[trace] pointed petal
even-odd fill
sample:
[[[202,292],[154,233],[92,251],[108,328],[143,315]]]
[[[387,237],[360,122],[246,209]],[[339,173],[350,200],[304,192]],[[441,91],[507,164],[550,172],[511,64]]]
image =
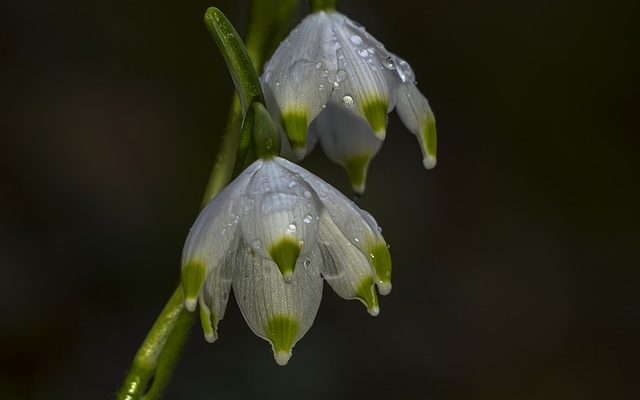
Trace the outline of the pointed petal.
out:
[[[337,79],[334,85],[332,100],[343,105],[347,108],[351,108],[367,121],[378,138],[384,139],[386,130],[387,114],[395,105],[395,88],[397,83],[389,69],[385,68],[383,61],[387,55],[383,45],[359,25],[340,13],[331,13],[335,36],[335,38],[340,45],[337,51],[338,55],[338,66]]]
[[[297,175],[282,167],[272,160],[264,162],[263,166],[253,177],[248,185],[246,195],[242,198],[243,208],[243,216],[241,220],[241,227],[243,236],[253,248],[258,255],[276,262],[283,273],[283,278],[289,281],[294,273],[292,269],[299,255],[303,255],[313,247],[318,227],[318,222],[320,204],[317,198],[313,196],[311,187]]]
[[[319,138],[324,151],[330,159],[344,167],[356,193],[363,193],[365,189],[367,172],[370,161],[377,153],[381,147],[382,141],[375,136],[369,124],[359,116],[334,103],[329,103],[325,111],[318,116],[310,128],[310,132],[314,132]]]
[[[198,296],[207,277],[213,269],[218,268],[225,257],[230,246],[235,238],[240,218],[238,206],[239,200],[253,174],[257,171],[263,162],[259,160],[250,166],[209,203],[200,213],[188,235],[183,249],[182,260],[182,281],[185,292],[185,306],[189,310],[194,312]]]
[[[413,83],[408,83],[400,86],[398,93],[397,112],[407,129],[417,136],[423,155],[423,161],[425,168],[430,169],[436,166],[436,159],[437,139],[436,132],[435,117],[426,98],[417,88]]]
[[[375,275],[377,284],[381,294],[388,294],[391,289],[391,260],[387,245],[375,220],[370,214],[360,208],[336,189],[305,169],[282,158],[274,158],[275,162],[295,173],[300,175],[313,189],[323,204],[324,208],[340,231],[350,242],[364,254],[368,256],[368,261]]]
[[[374,289],[373,274],[366,257],[363,253],[347,240],[329,216],[326,214],[320,219],[319,248],[323,261],[321,271],[324,278],[339,296],[346,299],[358,299],[366,306],[369,313],[374,316],[378,315],[379,311],[378,299]]]
[[[296,272],[291,283],[287,284],[283,282],[277,267],[274,263],[258,256],[247,243],[242,243],[235,258],[235,268],[233,274],[233,288],[237,302],[246,321],[255,334],[271,343],[276,361],[281,365],[285,365],[291,355],[291,351],[296,342],[301,339],[312,325],[320,303],[322,294],[322,281],[319,270],[319,263],[298,261]]]
[[[200,317],[204,335],[206,340],[211,343],[215,341],[218,337],[217,330],[218,324],[224,317],[230,291],[233,265],[229,260],[231,256],[217,267],[211,270],[207,277],[199,300],[200,310]],[[232,247],[237,249],[237,244],[241,237],[238,235]]]
[[[322,45],[326,36],[330,34],[327,13],[316,13],[308,16],[299,24],[281,44],[267,64],[262,79],[263,85],[268,86],[276,102],[279,106],[280,120],[288,137],[292,149],[298,156],[303,157],[306,152],[306,139],[307,127],[318,114],[329,99],[330,91],[325,86],[320,61],[322,57]]]

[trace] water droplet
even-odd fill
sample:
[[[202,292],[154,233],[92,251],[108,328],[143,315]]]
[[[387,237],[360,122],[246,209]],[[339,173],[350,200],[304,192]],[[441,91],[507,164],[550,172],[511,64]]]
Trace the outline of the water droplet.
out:
[[[292,182],[289,182],[288,187],[290,188],[294,188],[292,187],[296,186],[296,182],[294,181],[290,181]]]
[[[360,242],[359,238],[355,237],[357,238],[354,238],[354,240],[356,243]]]
[[[277,79],[274,83],[276,87],[280,86],[280,83]]]
[[[372,55],[375,54],[375,50],[376,52],[375,48],[371,47],[369,47],[368,49],[367,47],[367,51]]]
[[[320,76],[323,78],[328,78],[329,74],[329,73],[328,69],[323,69],[322,71],[321,69]]]
[[[316,69],[320,69],[322,66],[322,62],[318,62],[316,65]]]
[[[232,215],[232,220],[234,224],[237,224],[239,222],[240,218],[238,215]]]
[[[337,70],[336,75],[336,81],[339,82],[346,80],[347,76],[347,72],[343,70]]]
[[[323,84],[319,84],[318,86],[318,90],[320,91],[324,91],[324,86]]]
[[[312,195],[310,191],[306,190],[305,190],[303,194],[305,198],[307,198],[308,199],[312,197]]]
[[[287,228],[287,232],[290,233],[295,233],[297,231],[297,227],[294,223],[290,223]]]
[[[262,242],[258,239],[253,239],[251,243],[252,247],[256,249],[260,249],[262,246]]]
[[[305,267],[309,267],[311,263],[311,261],[307,259],[307,260],[304,261],[303,264]]]
[[[333,84],[334,88],[337,89],[340,87],[340,83],[337,81],[336,80]]]
[[[354,102],[353,98],[351,96],[347,95],[346,95],[342,97],[342,104],[347,108],[349,108],[353,106]]]
[[[265,82],[269,82],[271,80],[272,74],[271,72],[266,72],[264,76],[264,80]]]
[[[326,104],[322,104],[321,107],[321,109],[325,109],[326,108]]]
[[[350,41],[355,45],[359,45],[362,44],[362,39],[361,37],[357,35],[354,35],[350,37]]]
[[[365,49],[362,49],[358,50],[358,52],[359,56],[365,58],[363,57],[367,57],[369,56],[369,52]]]
[[[382,232],[382,227],[380,226],[378,226],[377,229],[381,234]]]
[[[305,216],[303,220],[304,223],[308,224],[312,222],[313,218],[313,217],[309,214]]]

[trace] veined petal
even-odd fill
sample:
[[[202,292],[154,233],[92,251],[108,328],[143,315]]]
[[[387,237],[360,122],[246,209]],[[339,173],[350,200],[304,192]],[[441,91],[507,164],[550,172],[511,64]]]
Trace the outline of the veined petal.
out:
[[[339,296],[346,299],[358,299],[366,306],[369,313],[374,316],[378,315],[379,307],[373,279],[373,273],[364,254],[346,239],[330,217],[325,213],[320,220],[320,228],[318,245],[323,261],[321,271],[324,278]]]
[[[228,260],[223,262],[216,268],[212,269],[206,278],[199,301],[200,308],[199,308],[201,324],[205,338],[210,343],[215,341],[218,337],[217,330],[218,324],[224,317],[232,281],[232,277],[233,265]],[[238,240],[237,239],[232,247],[236,249]]]
[[[195,310],[197,299],[205,282],[206,278],[215,268],[219,268],[236,236],[240,216],[238,205],[241,195],[246,189],[248,182],[261,165],[263,161],[259,160],[250,166],[209,203],[200,213],[188,235],[183,249],[182,260],[182,282],[185,293],[185,306],[190,312]]]
[[[277,267],[273,262],[257,256],[254,250],[246,243],[242,243],[235,258],[235,268],[233,274],[233,288],[237,302],[246,321],[255,334],[271,343],[276,361],[279,365],[285,365],[291,356],[294,345],[307,331],[312,325],[321,301],[322,291],[322,281],[319,270],[319,260],[299,261],[292,281],[289,285],[283,282]]]
[[[342,106],[332,102],[328,104],[326,109],[316,119],[311,126],[309,132],[317,135],[320,139],[321,145],[324,151],[330,159],[344,167],[356,193],[363,193],[365,189],[367,173],[370,161],[377,153],[381,147],[382,141],[375,136],[373,131],[367,122]]]
[[[407,129],[417,136],[423,155],[423,165],[428,169],[435,167],[436,163],[437,138],[436,133],[435,117],[425,96],[417,89],[416,85],[411,82],[400,86],[398,93],[397,112]]]
[[[370,214],[363,210],[337,190],[307,170],[282,158],[273,159],[285,168],[301,176],[313,189],[319,198],[328,214],[347,240],[367,256],[370,265],[376,277],[375,282],[381,294],[386,296],[391,290],[391,260],[387,244],[382,236],[379,226]]]
[[[293,152],[301,159],[306,153],[307,129],[312,120],[321,112],[322,108],[328,101],[330,94],[330,88],[326,88],[319,62],[322,57],[322,48],[321,43],[330,32],[327,21],[329,17],[324,13],[316,13],[307,17],[296,27],[279,47],[266,65],[262,80],[264,86],[268,86],[277,104],[281,123],[286,133]],[[272,104],[269,109],[274,109]]]
[[[379,42],[362,27],[342,14],[335,12],[329,14],[332,19],[335,37],[340,45],[337,50],[338,66],[337,80],[332,95],[332,100],[343,105],[347,108],[351,108],[367,121],[378,138],[384,139],[386,130],[387,114],[395,105],[395,88],[397,84],[390,71],[383,62],[387,53],[383,45]]]
[[[241,219],[242,236],[252,247],[257,254],[277,263],[286,282],[290,282],[293,278],[295,265],[298,257],[307,253],[314,246],[318,225],[320,204],[311,187],[299,176],[284,168],[272,160],[264,161],[262,168],[255,173],[247,187],[246,193],[242,200],[243,215]]]

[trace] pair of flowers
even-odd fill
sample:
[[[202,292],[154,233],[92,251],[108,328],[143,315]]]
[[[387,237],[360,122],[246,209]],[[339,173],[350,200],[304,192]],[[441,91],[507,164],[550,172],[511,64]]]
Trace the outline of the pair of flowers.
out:
[[[284,158],[269,153],[250,165],[202,210],[189,234],[183,252],[182,275],[186,308],[193,312],[198,305],[205,338],[212,343],[217,337],[218,322],[223,318],[231,287],[245,319],[254,332],[271,343],[277,363],[283,365],[288,362],[293,347],[312,325],[320,303],[324,279],[344,299],[359,299],[373,316],[379,313],[377,292],[386,296],[391,290],[391,261],[388,247],[374,218],[320,178]],[[364,191],[368,164],[380,148],[385,134],[388,112],[395,108],[408,129],[417,136],[422,149],[425,168],[435,166],[435,121],[426,99],[416,88],[413,71],[405,61],[390,53],[359,25],[336,11],[320,11],[307,16],[280,46],[266,65],[262,80],[269,111],[286,137],[283,155],[299,160],[309,153],[318,141],[329,158],[344,167],[356,192]]]

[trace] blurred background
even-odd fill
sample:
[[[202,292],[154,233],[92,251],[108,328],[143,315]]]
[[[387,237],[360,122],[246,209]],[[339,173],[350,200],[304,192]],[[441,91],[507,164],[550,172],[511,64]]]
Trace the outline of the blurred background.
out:
[[[377,218],[391,247],[395,267],[394,292],[381,300],[381,315],[372,319],[359,303],[340,300],[327,286],[315,325],[297,346],[288,367],[277,367],[268,344],[251,333],[233,299],[220,326],[220,340],[211,346],[204,341],[199,327],[193,329],[166,399],[340,398],[475,399],[639,399],[640,295],[638,201],[640,133],[637,124],[640,2],[427,0],[423,1],[339,1],[338,8],[362,24],[391,50],[410,62],[438,117],[439,157],[436,170],[424,171],[417,142],[392,113],[386,142],[371,167],[367,193],[358,203]],[[232,84],[221,57],[201,20],[208,5],[221,8],[242,33],[246,25],[248,1],[69,1],[63,2],[2,2],[0,11],[0,399],[110,399],[116,391],[135,352],[178,281],[181,246],[196,215],[226,117]],[[318,150],[302,164],[349,194],[345,174]],[[303,3],[297,21],[308,11]]]

